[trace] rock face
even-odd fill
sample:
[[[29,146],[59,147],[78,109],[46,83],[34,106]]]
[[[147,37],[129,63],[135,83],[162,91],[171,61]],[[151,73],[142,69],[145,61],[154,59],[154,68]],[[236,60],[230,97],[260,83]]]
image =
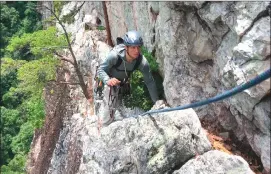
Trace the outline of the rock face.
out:
[[[59,140],[59,135],[62,130],[60,129],[63,125],[63,118],[68,117],[72,113],[70,108],[68,104],[67,104],[70,99],[68,95],[69,91],[67,85],[59,83],[64,81],[63,69],[59,68],[57,72],[57,77],[56,79],[57,83],[52,82],[48,83],[44,91],[44,95],[46,103],[45,107],[46,115],[44,126],[42,129],[36,131],[31,146],[31,151],[29,154],[27,169],[27,173],[35,174],[38,173],[43,173],[48,170],[51,159],[55,150],[54,148]]]
[[[171,172],[183,164],[189,159],[193,157],[197,154],[202,154],[211,149],[210,143],[201,128],[201,126],[196,114],[192,109],[187,110],[157,115],[151,117],[147,117],[127,118],[121,121],[114,122],[107,127],[101,129],[100,135],[97,131],[97,124],[95,120],[90,119],[86,119],[81,123],[82,131],[77,134],[82,145],[81,147],[83,151],[82,160],[78,173],[164,173]]]
[[[50,11],[45,8],[46,7],[51,8],[49,9],[53,9],[53,2],[47,1],[48,2],[43,1],[39,1],[38,3],[37,1],[37,5],[41,7],[36,9],[38,10],[39,14],[40,13],[42,17],[42,21],[45,20],[51,16],[53,14]],[[53,24],[48,23],[50,22],[45,22],[44,24],[43,22],[43,27],[46,28],[52,25]]]
[[[106,2],[113,42],[117,36],[122,36],[128,30],[136,29],[142,32],[145,47],[154,54],[159,64],[159,70],[164,79],[163,85],[167,102],[172,107],[199,101],[223,92],[246,82],[266,70],[270,67],[270,17],[267,13],[270,9],[270,2],[202,2]],[[199,168],[192,167],[197,161],[185,162],[193,157],[196,152],[202,154],[211,149],[202,134],[199,121],[195,117],[195,113],[171,113],[167,116],[160,115],[149,117],[128,118],[102,129],[99,137],[95,125],[95,117],[83,119],[82,115],[90,115],[88,111],[90,107],[83,99],[78,101],[71,100],[72,104],[76,106],[73,112],[78,114],[70,114],[65,123],[58,144],[60,144],[55,150],[48,173],[74,172],[85,173],[111,172],[115,173],[128,172],[165,173],[177,170],[185,164],[178,172],[197,171]],[[270,173],[270,78],[260,84],[221,102],[194,109],[200,119],[219,120],[222,126],[227,130],[233,130],[238,139],[247,141],[261,159],[266,173]],[[93,27],[104,24],[101,2],[86,2],[83,7],[75,17],[75,22],[71,24],[65,24],[67,31],[72,33],[73,47],[84,74],[90,74],[92,80],[96,70],[96,67],[110,49],[105,43],[105,31],[95,31]],[[227,163],[227,158],[223,154],[221,158],[235,170],[251,172],[240,158],[230,157],[234,163]],[[66,14],[75,7],[79,7],[82,2],[72,2],[65,5],[61,15]],[[220,155],[216,150],[199,159],[216,158]],[[70,95],[80,97],[80,89],[72,86]],[[224,169],[222,165],[211,163],[208,170],[217,165]],[[188,120],[187,115],[193,117],[195,124]],[[200,141],[201,145],[194,145],[194,141]],[[193,134],[201,136],[198,140]],[[110,138],[118,138],[119,142]],[[70,153],[66,149],[73,149]],[[57,162],[62,160],[62,164]]]
[[[270,2],[107,2],[112,36],[114,38],[124,34],[126,30],[137,29],[143,33],[144,45],[148,48],[150,52],[154,52],[162,74],[164,78],[163,85],[167,102],[172,106],[177,106],[205,99],[244,83],[258,75],[270,67],[270,18],[268,11],[270,11]],[[200,118],[209,120],[218,119],[226,130],[233,130],[239,140],[246,140],[255,152],[260,156],[266,172],[270,172],[270,133],[270,106],[266,107],[270,100],[270,78],[260,84],[245,91],[222,102],[195,109]]]
[[[172,173],[175,174],[196,173],[204,174],[208,174],[213,173],[211,174],[228,173],[249,174],[251,174],[255,173],[249,168],[249,167],[246,161],[238,156],[229,155],[220,151],[214,150],[212,150],[202,155],[195,159],[190,160],[178,170]]]

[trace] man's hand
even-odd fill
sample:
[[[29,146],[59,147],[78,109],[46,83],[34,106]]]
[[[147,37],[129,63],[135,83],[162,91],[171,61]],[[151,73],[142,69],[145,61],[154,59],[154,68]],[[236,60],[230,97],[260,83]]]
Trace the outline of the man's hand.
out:
[[[165,100],[157,100],[152,108],[151,107],[152,110],[161,109],[167,108],[167,104]]]
[[[108,80],[107,85],[110,86],[115,86],[120,84],[122,82],[120,81],[119,80],[115,78],[110,78],[112,79]]]

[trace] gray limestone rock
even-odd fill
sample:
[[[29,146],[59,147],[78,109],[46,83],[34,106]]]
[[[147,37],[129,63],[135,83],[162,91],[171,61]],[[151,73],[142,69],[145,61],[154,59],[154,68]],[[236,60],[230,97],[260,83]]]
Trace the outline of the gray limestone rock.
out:
[[[232,174],[253,174],[254,172],[250,169],[248,164],[242,157],[228,154],[217,150],[212,150],[201,155],[196,158],[190,160],[183,166],[178,170],[172,173],[175,174],[212,174],[219,174],[223,173]]]
[[[85,120],[85,125],[81,133],[79,134],[82,139],[82,144],[83,158],[79,169],[79,173],[97,172],[104,173],[119,173],[123,172],[128,173],[166,173],[183,164],[189,159],[197,154],[201,154],[211,149],[210,143],[201,128],[200,123],[195,112],[191,109],[181,111],[177,111],[166,113],[155,114],[151,116],[140,116],[136,118],[127,118],[121,121],[114,122],[108,126],[102,128],[100,134],[97,132],[97,127]]]

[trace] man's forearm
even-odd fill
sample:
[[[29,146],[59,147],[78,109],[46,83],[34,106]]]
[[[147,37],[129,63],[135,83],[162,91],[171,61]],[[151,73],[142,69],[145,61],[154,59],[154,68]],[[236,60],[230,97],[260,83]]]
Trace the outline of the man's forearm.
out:
[[[108,84],[107,83],[110,78],[106,72],[100,67],[99,68],[97,72],[98,73],[98,77],[102,80],[104,84]]]
[[[150,95],[152,100],[154,103],[158,100],[158,96],[157,89],[156,85],[154,81],[151,82],[147,84],[146,84]]]

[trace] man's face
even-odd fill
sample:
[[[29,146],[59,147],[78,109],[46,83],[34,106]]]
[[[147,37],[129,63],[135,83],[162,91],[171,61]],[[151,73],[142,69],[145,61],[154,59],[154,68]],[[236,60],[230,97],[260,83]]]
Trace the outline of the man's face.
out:
[[[135,59],[139,56],[140,52],[140,46],[128,46],[130,47],[126,47],[126,49],[128,53],[131,58]]]

